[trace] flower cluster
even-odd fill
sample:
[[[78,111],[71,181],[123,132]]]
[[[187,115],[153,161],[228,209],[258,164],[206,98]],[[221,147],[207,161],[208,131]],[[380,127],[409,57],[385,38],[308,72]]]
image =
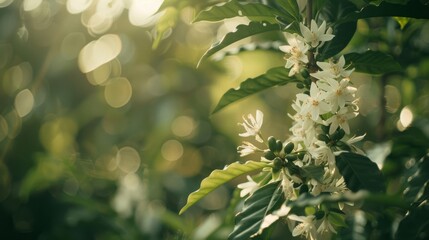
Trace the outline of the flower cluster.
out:
[[[316,63],[318,70],[305,75],[309,61],[308,52],[316,56],[320,47],[326,42],[333,39],[332,29],[326,27],[326,21],[319,26],[313,19],[309,28],[300,23],[301,35],[295,34],[286,34],[288,45],[281,46],[280,50],[284,52],[286,63],[285,67],[289,69],[289,76],[300,74],[303,79],[304,93],[297,94],[292,106],[296,113],[288,115],[293,119],[293,124],[290,129],[292,135],[287,141],[283,142],[270,137],[266,144],[267,149],[261,149],[248,142],[244,142],[238,149],[241,157],[256,152],[266,153],[261,160],[273,162],[273,176],[272,181],[281,181],[284,195],[287,200],[292,201],[298,198],[302,194],[306,193],[316,196],[322,193],[328,193],[332,195],[341,194],[348,191],[344,179],[338,171],[335,162],[335,156],[343,151],[360,151],[353,144],[364,137],[350,137],[351,132],[348,121],[358,115],[357,99],[355,94],[357,89],[350,84],[350,76],[354,69],[349,69],[343,56],[336,59],[330,59]],[[336,210],[326,209],[322,206],[314,206],[313,211],[306,213],[301,212],[297,213],[284,210],[285,206],[264,218],[261,228],[267,227],[276,219],[283,218],[287,220],[293,236],[304,236],[308,239],[317,239],[326,234],[336,233],[336,229],[329,220],[331,216],[342,210],[344,206],[339,204]],[[258,110],[255,119],[251,114],[242,124],[246,132],[239,135],[243,137],[253,136],[259,143],[264,143],[261,133],[263,118],[262,112]],[[242,189],[241,196],[250,195],[259,188],[257,184],[250,176],[247,182],[238,186]]]

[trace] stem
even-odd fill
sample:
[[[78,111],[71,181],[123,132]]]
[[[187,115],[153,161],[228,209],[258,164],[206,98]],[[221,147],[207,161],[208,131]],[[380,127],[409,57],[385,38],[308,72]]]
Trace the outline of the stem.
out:
[[[308,51],[307,56],[309,61],[308,63],[308,67],[309,73],[313,73],[317,71],[318,70],[317,67],[314,55],[314,52],[310,51]],[[306,24],[309,28],[311,25],[311,21],[313,18],[313,13],[312,15],[313,7],[313,0],[307,0],[306,13]],[[315,78],[311,77],[311,80],[316,83],[317,79]]]

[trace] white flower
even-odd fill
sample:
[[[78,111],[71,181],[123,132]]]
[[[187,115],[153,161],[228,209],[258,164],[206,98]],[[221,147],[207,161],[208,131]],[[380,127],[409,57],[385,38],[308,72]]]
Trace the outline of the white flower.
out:
[[[314,157],[316,165],[320,165],[324,163],[328,163],[331,167],[336,165],[335,164],[335,156],[331,149],[329,148],[325,142],[319,140],[315,140],[312,145],[308,147],[308,152]]]
[[[321,43],[332,40],[334,36],[334,35],[330,34],[332,33],[332,28],[330,28],[326,29],[326,23],[327,22],[323,21],[319,28],[316,23],[313,19],[311,22],[311,27],[310,29],[304,25],[305,24],[300,23],[300,30],[306,42],[310,44],[312,48],[316,48]]]
[[[343,108],[347,103],[352,103],[355,98],[355,93],[357,89],[348,85],[350,81],[348,78],[344,78],[339,82],[333,79],[326,79],[318,81],[319,88],[327,92],[327,96],[326,97],[327,101],[331,104],[331,110],[334,114],[339,108]]]
[[[316,229],[316,227],[314,223],[315,217],[314,215],[306,216],[299,216],[292,214],[288,216],[288,219],[300,222],[298,225],[296,225],[292,231],[292,235],[295,237],[299,235],[303,235],[308,239],[316,239],[317,234]]]
[[[237,148],[238,153],[240,153],[240,157],[243,157],[256,152],[257,151],[263,152],[264,151],[260,149],[251,143],[246,141],[243,141],[243,144]]]
[[[331,232],[336,234],[337,233],[335,229],[330,222],[327,217],[324,217],[321,224],[320,225],[317,230],[317,232],[321,234],[324,233]]]
[[[238,136],[244,137],[255,136],[256,140],[259,142],[263,142],[263,140],[260,135],[260,130],[262,126],[263,122],[263,114],[260,110],[256,110],[256,119],[253,115],[249,114],[248,113],[247,120],[243,115],[243,118],[244,122],[238,124],[243,126],[246,132],[238,134],[240,135]]]
[[[265,229],[275,222],[281,217],[287,216],[289,213],[291,209],[291,207],[289,207],[285,204],[282,204],[281,208],[266,216],[264,218],[259,229],[258,234],[261,234],[263,231]]]
[[[240,192],[240,197],[243,197],[249,194],[253,194],[259,187],[258,183],[257,183],[249,176],[247,176],[248,182],[242,183],[237,185],[238,188],[242,189]]]
[[[345,64],[345,60],[344,56],[341,56],[337,62],[336,64],[331,58],[328,62],[317,62],[317,64],[322,70],[315,73],[311,73],[310,75],[320,80],[335,79],[335,78],[344,77],[349,77],[354,70],[355,69],[347,70],[344,68]]]
[[[285,53],[286,64],[285,67],[289,69],[290,69],[289,76],[292,76],[300,71],[304,63],[308,63],[307,50],[308,52],[309,47],[299,35],[286,33],[286,37],[289,45],[283,45],[278,48]]]
[[[326,96],[326,92],[320,90],[316,84],[312,82],[310,89],[310,95],[299,93],[301,94],[297,94],[297,98],[298,100],[303,102],[304,103],[301,109],[302,110],[300,114],[305,115],[308,113],[312,114],[311,115],[311,119],[316,122],[321,119],[319,119],[319,115],[321,115],[330,112],[331,107],[329,105],[325,100]]]
[[[357,116],[359,114],[356,112],[349,112],[349,109],[346,107],[340,109],[337,113],[328,119],[326,121],[326,125],[331,124],[329,130],[329,134],[333,134],[336,130],[339,126],[340,127],[344,130],[346,134],[350,134],[350,128],[348,122],[348,120]]]

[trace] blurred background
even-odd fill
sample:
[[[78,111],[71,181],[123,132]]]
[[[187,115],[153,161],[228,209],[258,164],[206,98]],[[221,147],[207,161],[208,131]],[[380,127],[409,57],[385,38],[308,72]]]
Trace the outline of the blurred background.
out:
[[[247,23],[246,19],[236,18],[220,23],[192,22],[196,12],[215,1],[171,1],[159,12],[162,0],[0,0],[0,239],[226,239],[234,223],[233,217],[239,204],[234,187],[244,179],[238,179],[212,193],[179,217],[178,213],[189,193],[197,189],[201,180],[213,170],[241,160],[235,150],[242,140],[237,135],[243,130],[237,125],[242,115],[252,113],[259,109],[265,113],[264,135],[284,139],[288,138],[290,104],[298,90],[292,85],[271,89],[234,104],[215,114],[210,114],[223,93],[247,78],[258,76],[270,68],[285,64],[280,51],[264,50],[246,51],[223,57],[220,61],[208,60],[197,67],[198,60],[211,45],[238,25]],[[403,29],[392,17],[358,21],[358,31],[345,51],[379,50],[393,55],[403,66],[404,71],[384,76],[370,76],[357,73],[351,77],[360,94],[360,116],[351,124],[356,134],[368,133],[362,147],[374,156],[380,165],[391,150],[386,140],[412,126],[425,135],[429,132],[429,22],[403,19]],[[230,48],[257,42],[285,41],[279,32],[243,40]]]

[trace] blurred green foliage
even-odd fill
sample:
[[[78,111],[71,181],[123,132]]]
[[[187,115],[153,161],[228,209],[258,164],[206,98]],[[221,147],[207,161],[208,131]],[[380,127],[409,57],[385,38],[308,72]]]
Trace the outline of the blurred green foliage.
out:
[[[165,1],[165,14],[149,22],[155,12],[147,13],[146,19],[132,17],[140,9],[129,1],[74,1],[59,1],[0,0],[0,239],[225,239],[233,227],[233,218],[238,200],[232,186],[218,189],[182,216],[177,215],[187,197],[211,171],[238,160],[236,149],[239,129],[235,124],[241,116],[257,109],[268,109],[266,118],[272,122],[264,131],[267,135],[284,136],[288,134],[290,105],[295,89],[289,86],[272,89],[228,107],[215,115],[209,115],[224,91],[238,85],[243,79],[254,77],[272,67],[283,65],[281,53],[259,50],[226,57],[220,62],[206,61],[196,68],[199,59],[214,40],[245,20],[239,19],[218,24],[190,23],[197,9],[219,1],[198,2],[194,1]],[[361,117],[352,125],[360,133],[368,133],[363,148],[374,153],[380,164],[388,157],[383,170],[389,178],[389,188],[392,194],[400,193],[403,179],[399,173],[412,169],[415,159],[424,155],[429,131],[429,22],[402,18],[400,24],[391,17],[358,21],[358,31],[344,51],[377,50],[392,54],[405,71],[387,76],[372,77],[357,74],[354,78],[361,95]],[[408,140],[396,141],[398,135],[407,138],[408,131],[418,131],[421,136],[413,144],[415,151],[397,149]],[[281,39],[277,34],[270,33],[257,38],[272,41]],[[404,121],[410,117],[415,130],[404,131]],[[393,138],[393,147],[379,144]],[[394,216],[384,216],[387,222],[395,220]]]

